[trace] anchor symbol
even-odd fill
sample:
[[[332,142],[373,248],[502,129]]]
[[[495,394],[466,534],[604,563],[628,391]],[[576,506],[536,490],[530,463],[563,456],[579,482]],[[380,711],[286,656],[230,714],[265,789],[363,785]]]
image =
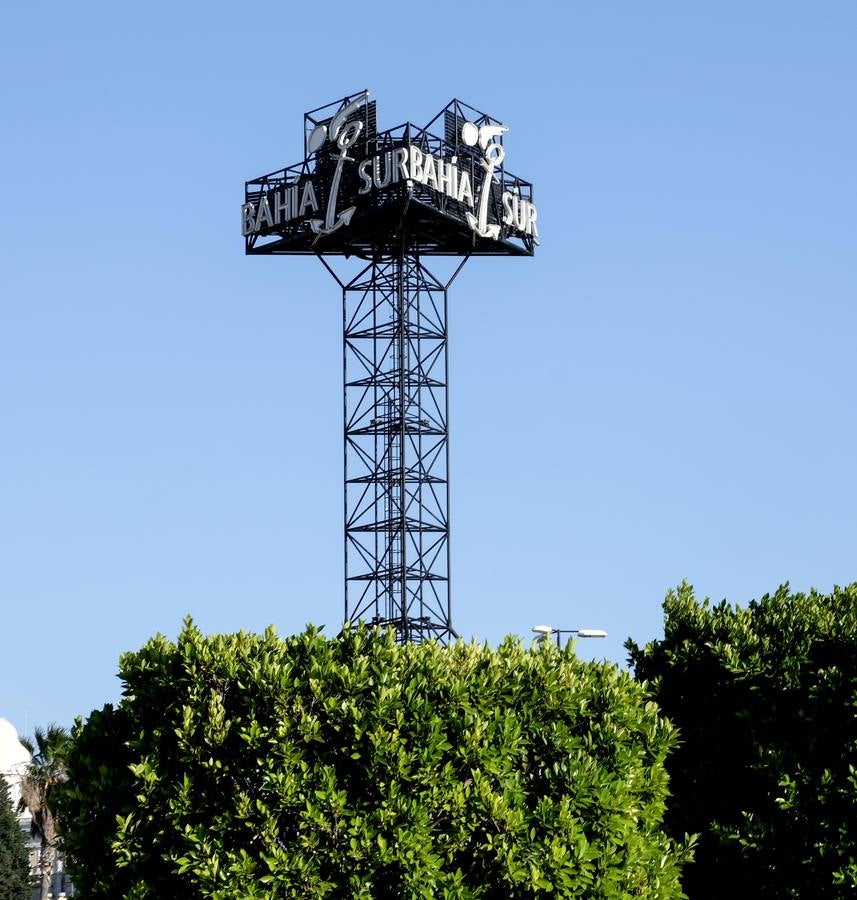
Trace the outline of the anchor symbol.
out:
[[[337,216],[336,209],[343,168],[346,161],[354,162],[353,158],[347,155],[347,151],[357,140],[363,129],[363,121],[356,121],[345,125],[346,118],[368,101],[368,92],[365,92],[355,100],[343,107],[331,121],[329,127],[323,124],[318,125],[310,135],[307,146],[310,153],[314,152],[322,146],[328,138],[336,143],[340,150],[331,184],[325,219],[314,219],[309,222],[312,231],[319,237],[334,232],[343,226],[348,226],[357,208],[353,206],[344,210]]]
[[[462,128],[462,140],[469,146],[474,146],[477,142],[484,152],[485,159],[481,163],[486,172],[481,186],[478,210],[478,218],[471,213],[466,213],[467,222],[474,232],[484,238],[499,239],[500,231],[500,224],[488,224],[487,217],[490,188],[495,179],[494,170],[501,165],[505,157],[505,151],[501,144],[492,142],[492,139],[508,131],[508,127],[501,125],[487,125],[480,127],[471,122],[465,122]]]

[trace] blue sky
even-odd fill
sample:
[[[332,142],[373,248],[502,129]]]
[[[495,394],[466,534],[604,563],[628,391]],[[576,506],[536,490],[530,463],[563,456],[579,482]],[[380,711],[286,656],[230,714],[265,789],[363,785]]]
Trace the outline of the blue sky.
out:
[[[380,126],[427,121],[455,95],[507,123],[508,168],[535,183],[542,246],[534,259],[471,260],[451,292],[450,338],[454,625],[463,634],[494,642],[537,623],[607,628],[609,640],[580,644],[580,653],[624,662],[623,639],[650,640],[660,634],[662,595],[685,577],[703,594],[745,603],[789,580],[796,590],[857,581],[854,348],[857,331],[857,126],[855,118],[857,7],[853,2],[462,4],[32,3],[7,8],[0,29],[2,120],[0,241],[0,713],[22,729],[71,718],[118,697],[117,658],[158,631],[174,636],[188,612],[205,631],[260,630],[272,621],[284,635],[315,621],[336,632],[342,616],[341,315],[339,292],[316,260],[244,258],[239,216],[244,180],[301,159],[303,112],[366,86],[377,101]]]

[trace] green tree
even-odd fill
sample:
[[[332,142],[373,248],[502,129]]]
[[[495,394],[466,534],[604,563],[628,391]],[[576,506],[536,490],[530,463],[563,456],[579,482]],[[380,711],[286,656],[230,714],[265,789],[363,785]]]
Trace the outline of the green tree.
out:
[[[530,897],[541,893],[584,898],[680,898],[679,873],[685,846],[665,838],[661,825],[667,790],[664,760],[675,734],[631,677],[613,665],[585,663],[551,646],[529,651],[510,639],[495,650],[473,644],[396,646],[392,635],[355,627],[328,641],[315,628],[286,639],[245,634],[205,637],[188,621],[176,644],[160,636],[119,661],[125,697],[74,726],[68,781],[61,794],[65,846],[76,886],[84,897],[376,897]]]
[[[13,812],[9,790],[5,779],[0,775],[0,900],[28,900],[30,891],[28,854],[25,837]]]
[[[65,776],[65,757],[68,746],[69,735],[65,729],[53,724],[46,729],[36,728],[34,735],[35,742],[23,737],[21,742],[31,754],[32,758],[23,775],[21,782],[21,797],[19,809],[30,811],[33,835],[40,837],[39,865],[41,873],[41,898],[47,898],[51,885],[58,843],[57,818],[54,803],[57,788]]]
[[[637,678],[651,682],[653,693],[662,710],[679,729],[680,745],[668,760],[671,794],[666,821],[673,834],[700,833],[694,862],[685,869],[684,884],[690,898],[718,898],[734,895],[762,898],[852,898],[857,890],[857,584],[828,593],[791,594],[787,585],[744,607],[696,601],[692,588],[685,583],[665,599],[664,639],[640,647],[631,641],[626,644]]]

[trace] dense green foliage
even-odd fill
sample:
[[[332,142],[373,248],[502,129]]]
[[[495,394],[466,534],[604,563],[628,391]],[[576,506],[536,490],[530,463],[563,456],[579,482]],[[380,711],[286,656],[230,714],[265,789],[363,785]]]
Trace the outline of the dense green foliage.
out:
[[[551,646],[529,651],[510,639],[496,650],[472,644],[396,646],[391,636],[358,627],[328,641],[314,629],[288,639],[244,634],[205,637],[189,622],[175,644],[160,636],[120,660],[125,699],[76,725],[61,802],[65,844],[80,897],[406,897],[529,897],[541,893],[584,898],[680,898],[679,871],[685,848],[665,838],[661,825],[667,789],[664,761],[675,733],[631,677],[613,665],[585,663]]]
[[[674,833],[699,832],[694,863],[685,868],[684,885],[690,898],[720,898],[733,895],[761,898],[837,898],[857,895],[857,584],[828,594],[790,594],[787,585],[744,608],[697,601],[686,583],[666,597],[664,639],[641,648],[629,641],[630,660],[638,678],[650,680],[661,709],[679,729],[681,742],[668,761],[671,790],[667,823]]]
[[[0,900],[27,900],[30,894],[28,854],[25,837],[13,812],[8,786],[4,778],[0,775]]]

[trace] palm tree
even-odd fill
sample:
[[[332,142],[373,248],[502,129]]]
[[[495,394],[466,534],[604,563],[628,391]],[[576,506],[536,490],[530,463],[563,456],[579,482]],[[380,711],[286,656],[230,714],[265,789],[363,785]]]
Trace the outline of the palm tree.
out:
[[[41,899],[46,900],[50,889],[57,844],[57,825],[53,802],[53,793],[56,785],[65,779],[65,760],[69,737],[68,733],[59,726],[52,724],[47,729],[35,728],[35,743],[24,737],[21,742],[31,754],[31,761],[21,778],[21,798],[18,811],[29,810],[31,817],[31,832],[41,839],[39,862],[41,873]]]

